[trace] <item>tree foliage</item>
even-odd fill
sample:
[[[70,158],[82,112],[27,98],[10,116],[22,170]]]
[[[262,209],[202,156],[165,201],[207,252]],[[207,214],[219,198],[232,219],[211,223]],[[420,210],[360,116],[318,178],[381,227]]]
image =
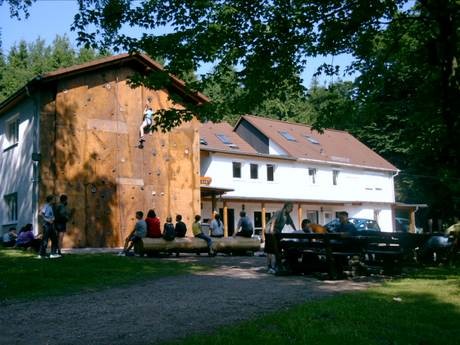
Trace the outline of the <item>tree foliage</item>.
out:
[[[93,49],[81,48],[77,50],[73,48],[67,36],[57,36],[51,44],[47,46],[45,41],[38,38],[35,42],[29,43],[22,41],[12,47],[6,56],[0,54],[0,102],[9,96],[33,78],[41,74],[60,68],[82,63],[93,60],[103,55]]]

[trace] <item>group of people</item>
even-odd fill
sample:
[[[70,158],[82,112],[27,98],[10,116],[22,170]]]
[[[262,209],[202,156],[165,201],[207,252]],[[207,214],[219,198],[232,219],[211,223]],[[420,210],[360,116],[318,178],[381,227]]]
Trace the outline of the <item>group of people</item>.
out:
[[[160,220],[153,209],[149,210],[145,219],[142,211],[136,211],[136,222],[134,228],[126,238],[125,241],[123,251],[117,255],[124,256],[130,255],[130,250],[145,237],[154,238],[162,238],[168,241],[172,241],[176,238],[182,238],[186,236],[187,230],[187,226],[182,220],[182,215],[176,215],[175,224],[172,221],[172,217],[167,217],[162,230]],[[219,214],[215,213],[210,225],[210,233],[209,235],[204,232],[201,222],[201,215],[195,215],[192,227],[192,234],[196,237],[206,241],[209,255],[215,255],[212,245],[213,242],[212,237],[224,237],[224,225]],[[253,225],[251,221],[243,210],[240,214],[240,219],[237,226],[237,230],[233,236],[251,237],[253,234]]]
[[[33,225],[29,223],[23,226],[17,234],[14,227],[10,228],[8,232],[3,235],[3,246],[9,247],[26,249],[31,248],[38,252],[38,258],[58,258],[62,256],[61,250],[64,236],[67,228],[67,223],[71,217],[71,212],[68,206],[68,197],[64,194],[60,196],[59,203],[55,203],[55,197],[52,195],[47,196],[45,204],[41,208],[39,212],[43,226],[43,231],[39,235],[35,236],[33,230]],[[51,251],[49,257],[47,254],[47,245],[51,239]]]
[[[59,199],[59,203],[55,204],[55,195],[50,195],[46,197],[46,202],[40,210],[40,214],[43,225],[43,229],[41,241],[39,248],[38,258],[42,259],[47,257],[47,250],[48,242],[51,241],[51,250],[49,258],[58,258],[62,256],[61,250],[63,242],[64,235],[67,229],[67,224],[71,217],[71,211],[68,206],[68,195],[62,194]]]
[[[26,249],[31,248],[38,252],[41,242],[41,238],[39,237],[36,238],[33,233],[33,226],[29,223],[22,227],[19,231],[19,233],[16,233],[16,227],[11,227],[3,236],[3,246],[8,247]]]

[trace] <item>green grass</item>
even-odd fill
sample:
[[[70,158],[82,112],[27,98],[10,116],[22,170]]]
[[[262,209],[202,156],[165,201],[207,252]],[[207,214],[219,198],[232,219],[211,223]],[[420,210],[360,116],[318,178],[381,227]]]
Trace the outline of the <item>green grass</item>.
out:
[[[188,273],[205,269],[205,267],[190,263],[183,263],[134,257],[118,257],[113,254],[66,255],[61,259],[36,260],[36,254],[13,250],[0,249],[0,301],[15,299],[30,299],[43,296],[57,295],[86,292],[138,282],[143,280]]]
[[[225,327],[210,335],[196,335],[170,344],[206,345],[253,344],[275,345],[284,344],[294,345],[317,344],[364,345],[433,345],[437,344],[448,345],[460,345],[460,272],[459,268],[450,270],[435,268],[414,273],[408,278],[391,281],[366,291],[342,295],[322,300],[311,302],[235,326]],[[263,298],[271,298],[267,291]]]

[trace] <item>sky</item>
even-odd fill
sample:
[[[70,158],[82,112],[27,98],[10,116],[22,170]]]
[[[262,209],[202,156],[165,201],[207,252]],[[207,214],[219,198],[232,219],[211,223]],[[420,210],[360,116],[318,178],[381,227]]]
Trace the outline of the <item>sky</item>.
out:
[[[37,0],[29,10],[30,16],[26,19],[19,20],[10,18],[9,9],[5,1],[0,7],[0,17],[1,39],[3,52],[6,56],[12,46],[22,40],[29,42],[35,41],[39,37],[45,40],[49,45],[57,35],[67,35],[76,48],[76,34],[70,30],[73,19],[78,10],[77,2],[73,0]],[[347,55],[329,56],[316,58],[312,58],[306,68],[302,76],[305,86],[308,87],[312,81],[313,75],[318,67],[324,62],[337,64],[341,66],[345,66],[351,62],[351,56]],[[332,78],[323,76],[318,79],[321,84],[328,84],[332,81],[336,81],[337,77]],[[199,74],[209,73],[212,67],[209,63],[198,70]],[[127,29],[126,33],[133,35],[140,35],[140,32],[132,29]],[[340,78],[343,80],[352,80],[355,76],[347,76]]]

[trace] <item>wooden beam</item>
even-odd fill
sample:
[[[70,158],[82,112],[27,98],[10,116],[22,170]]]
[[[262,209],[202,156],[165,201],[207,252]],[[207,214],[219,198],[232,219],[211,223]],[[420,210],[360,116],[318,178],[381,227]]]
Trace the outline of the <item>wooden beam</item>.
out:
[[[266,210],[265,203],[263,203],[261,204],[262,216],[262,231],[261,235],[262,237],[262,241],[265,242],[265,237],[266,219]]]
[[[415,233],[415,210],[413,209],[412,208],[409,212],[410,216],[409,231],[409,232],[414,233]]]
[[[301,226],[302,216],[302,206],[299,202],[298,207],[298,228],[299,230]]]
[[[228,212],[227,214],[228,208],[227,203],[224,199],[223,204],[223,213],[224,231],[224,237],[228,237]]]

